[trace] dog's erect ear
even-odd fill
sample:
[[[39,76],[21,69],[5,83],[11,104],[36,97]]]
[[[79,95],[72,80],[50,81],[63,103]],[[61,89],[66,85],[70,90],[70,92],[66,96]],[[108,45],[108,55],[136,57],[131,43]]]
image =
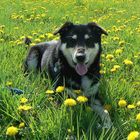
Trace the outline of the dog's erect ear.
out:
[[[93,29],[93,30],[98,32],[99,34],[103,34],[108,35],[108,33],[101,27],[96,23],[95,22],[91,22],[87,24],[89,25],[88,26]]]
[[[55,35],[59,33],[61,35],[66,32],[72,28],[74,24],[73,23],[68,21],[69,22],[67,22],[64,24],[57,30],[53,33]]]

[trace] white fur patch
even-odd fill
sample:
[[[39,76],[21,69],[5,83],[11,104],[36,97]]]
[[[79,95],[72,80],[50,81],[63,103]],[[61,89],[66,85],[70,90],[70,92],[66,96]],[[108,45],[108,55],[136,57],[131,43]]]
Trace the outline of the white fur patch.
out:
[[[87,34],[85,34],[84,38],[87,39],[89,39],[89,35]]]
[[[60,48],[67,60],[70,66],[72,66],[74,68],[75,67],[73,63],[73,60],[72,55],[74,51],[73,52],[73,48],[66,48],[66,45],[68,44],[64,43],[62,45],[61,43],[61,48]]]
[[[73,35],[72,37],[73,39],[77,39],[77,35]]]
[[[95,58],[97,55],[99,51],[99,44],[97,43],[93,44],[95,45],[94,48],[88,48],[88,50],[86,52],[86,56],[87,56],[86,60],[88,68],[93,62],[94,62]]]
[[[81,84],[84,91],[85,96],[90,96],[96,94],[98,90],[99,86],[99,82],[94,85],[91,87],[91,85],[93,81],[88,78],[87,76],[83,76],[82,79]]]

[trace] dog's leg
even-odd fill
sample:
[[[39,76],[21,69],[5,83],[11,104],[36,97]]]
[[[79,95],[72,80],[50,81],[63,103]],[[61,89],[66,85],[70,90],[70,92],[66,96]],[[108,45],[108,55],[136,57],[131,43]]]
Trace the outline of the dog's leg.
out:
[[[104,109],[99,100],[95,99],[94,101],[93,99],[91,106],[93,110],[94,111],[99,115],[103,123],[103,128],[109,128],[107,129],[111,128],[112,124],[112,122],[109,114],[107,110],[105,109]]]

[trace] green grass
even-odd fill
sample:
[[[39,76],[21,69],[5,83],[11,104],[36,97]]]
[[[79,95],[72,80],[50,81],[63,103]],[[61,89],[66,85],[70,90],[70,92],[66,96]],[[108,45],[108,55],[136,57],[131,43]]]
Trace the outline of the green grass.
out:
[[[100,1],[90,0],[85,1],[83,0],[68,0],[70,1],[62,0],[33,0],[35,1],[27,0],[1,0],[0,3],[0,78],[0,140],[11,139],[27,139],[62,140],[71,136],[75,137],[79,140],[81,139],[88,140],[125,140],[130,132],[135,130],[140,132],[140,125],[136,120],[136,116],[140,111],[138,105],[135,109],[121,108],[118,105],[118,101],[122,98],[126,100],[130,104],[136,104],[140,99],[140,39],[140,21],[139,0],[117,0],[119,1],[111,0],[98,0]],[[63,94],[65,95],[61,105],[57,106],[55,101],[59,98],[59,94],[53,96],[53,100],[45,94],[47,84],[49,90],[52,88],[50,81],[39,76],[25,77],[23,73],[23,62],[29,47],[24,45],[21,36],[32,36],[33,43],[35,43],[35,39],[40,38],[40,35],[45,35],[45,39],[40,39],[41,41],[50,40],[56,37],[49,38],[46,33],[52,33],[67,20],[77,23],[86,23],[95,21],[109,32],[109,36],[102,38],[103,46],[102,64],[104,64],[102,70],[106,72],[104,73],[101,80],[100,92],[106,104],[110,104],[112,108],[110,112],[113,123],[115,128],[110,130],[100,129],[97,127],[97,123],[101,121],[94,113],[87,109],[87,106],[79,104],[72,108],[66,108],[63,102],[67,97],[67,90]],[[16,136],[12,137],[6,135],[6,131],[9,126],[14,126],[18,127],[20,122],[25,122],[25,128],[20,128],[18,133]],[[28,100],[27,104],[32,106],[32,110],[21,112],[17,109],[19,106],[21,97],[26,97]],[[6,88],[6,83],[9,81],[13,82],[12,87],[16,87],[26,92],[22,95],[12,95],[10,91]],[[122,62],[126,59],[133,61],[133,65],[126,65]],[[120,68],[114,72],[110,71],[114,65],[118,64]],[[107,60],[106,56],[111,53],[115,58],[112,60]],[[119,56],[114,52],[118,49],[124,50]],[[37,35],[32,35],[34,31]],[[118,36],[118,40],[114,38]]]

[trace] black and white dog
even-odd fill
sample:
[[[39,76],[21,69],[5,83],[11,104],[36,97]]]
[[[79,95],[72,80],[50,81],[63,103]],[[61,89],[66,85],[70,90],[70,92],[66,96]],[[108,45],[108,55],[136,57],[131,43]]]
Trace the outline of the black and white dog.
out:
[[[107,32],[97,24],[93,22],[83,25],[84,24],[74,24],[70,22],[66,22],[63,26],[54,33],[54,35],[59,34],[61,39],[58,41],[53,41],[41,43],[36,45],[31,48],[27,56],[25,63],[25,72],[32,71],[36,71],[40,70],[42,72],[47,72],[52,80],[56,82],[55,87],[65,84],[66,87],[74,89],[81,89],[84,95],[89,98],[91,105],[93,110],[97,112],[101,118],[103,122],[104,127],[110,128],[112,124],[109,114],[103,107],[100,102],[98,98],[98,91],[100,75],[99,70],[100,72],[100,56],[102,51],[101,44],[101,35],[103,34],[107,35]]]

